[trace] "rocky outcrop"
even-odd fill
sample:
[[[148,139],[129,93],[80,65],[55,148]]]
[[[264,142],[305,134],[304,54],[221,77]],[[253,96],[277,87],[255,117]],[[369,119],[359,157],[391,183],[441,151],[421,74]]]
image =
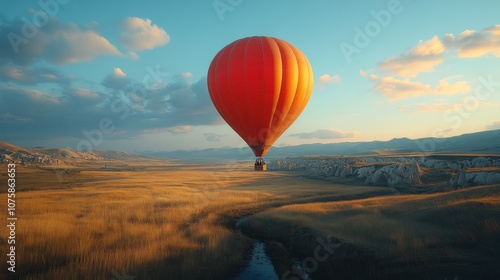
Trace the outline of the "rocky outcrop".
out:
[[[269,169],[304,170],[311,176],[341,177],[339,178],[354,177],[360,179],[364,179],[365,184],[384,185],[394,186],[399,185],[415,185],[421,183],[420,176],[421,171],[419,165],[415,160],[413,163],[399,163],[369,164],[374,158],[370,160],[366,160],[362,158],[330,158],[326,159],[316,158],[288,158],[275,160],[269,162]]]
[[[450,169],[448,168],[456,169],[466,167],[479,167],[477,168],[496,166],[500,166],[500,158],[482,157],[475,157],[471,159],[461,159],[455,160],[451,158],[445,160],[428,157],[422,156],[424,157],[367,157],[363,158],[363,161],[371,163],[392,163],[396,162],[405,163],[417,163],[423,167],[431,168]]]
[[[398,163],[384,166],[378,169],[371,173],[366,177],[365,184],[382,185],[394,186],[405,185],[417,185],[422,183],[420,177],[421,171],[418,163],[410,164],[404,164]]]
[[[459,170],[451,179],[448,183],[455,188],[476,185],[500,183],[500,171],[467,172],[467,168],[483,168],[500,166],[500,158],[496,157],[450,157],[450,160],[440,158],[414,157],[372,157],[331,157],[327,158],[313,157],[303,157],[279,159],[268,161],[268,168],[271,170],[305,170],[309,176],[314,176],[339,177],[343,178],[348,177],[360,179],[366,184],[396,186],[409,186],[422,184],[422,172],[421,167],[428,169],[439,169],[439,172],[450,173],[454,173]]]
[[[10,156],[6,154],[0,154],[0,162],[13,162],[13,158]]]
[[[481,185],[500,184],[500,171],[471,172],[467,172],[467,168],[463,168],[460,172],[456,173],[450,180],[450,185],[455,188],[472,186],[475,185]]]

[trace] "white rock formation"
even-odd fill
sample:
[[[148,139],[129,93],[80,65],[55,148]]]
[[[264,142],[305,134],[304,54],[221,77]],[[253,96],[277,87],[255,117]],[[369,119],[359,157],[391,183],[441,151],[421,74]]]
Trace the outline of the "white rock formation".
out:
[[[455,187],[465,187],[473,185],[493,184],[500,183],[500,172],[495,171],[481,172],[467,172],[467,168],[472,167],[477,168],[495,166],[500,166],[500,159],[493,157],[477,157],[470,159],[456,159],[446,160],[422,157],[373,157],[355,157],[305,158],[291,158],[272,160],[268,163],[268,169],[295,170],[305,170],[309,175],[314,176],[355,177],[359,179],[364,179],[365,184],[383,184],[391,186],[402,185],[416,185],[421,184],[421,173],[420,166],[428,168],[445,169],[450,169],[450,172],[461,168],[461,171],[455,174],[449,181],[451,186]]]
[[[500,172],[496,171],[471,172],[467,172],[465,168],[458,173],[450,180],[450,185],[455,188],[462,187],[466,187],[474,185],[481,185],[500,184]]]
[[[404,164],[398,163],[384,166],[378,169],[374,172],[370,174],[366,177],[365,184],[386,185],[392,186],[405,185],[412,185],[421,184],[420,175],[421,171],[419,166],[417,163],[413,164]]]

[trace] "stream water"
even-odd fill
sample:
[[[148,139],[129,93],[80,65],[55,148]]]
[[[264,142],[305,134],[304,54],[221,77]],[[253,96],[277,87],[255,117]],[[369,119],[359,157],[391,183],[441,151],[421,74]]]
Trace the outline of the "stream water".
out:
[[[277,273],[268,255],[266,254],[265,245],[263,242],[253,239],[253,244],[251,253],[251,257],[248,261],[245,266],[241,271],[234,279],[237,280],[250,280],[261,279],[278,280],[279,278]],[[236,222],[235,227],[238,228],[240,224],[247,220],[252,216],[245,216],[240,218]]]
[[[247,262],[244,268],[240,272],[234,279],[239,280],[273,279],[280,279],[274,267],[270,258],[267,254],[265,249],[266,243],[253,239],[253,244],[251,254],[251,258]],[[305,270],[302,265],[302,262],[295,258],[293,266],[295,271],[300,271],[300,279],[305,280],[311,280],[311,276]],[[235,228],[238,229],[240,225],[252,217],[249,215],[242,217],[237,220],[235,224]]]
[[[265,251],[265,243],[258,241],[254,241],[254,242],[251,254],[251,258],[248,262],[245,267],[234,279],[239,280],[253,280],[260,279],[279,280],[278,275],[270,259]]]

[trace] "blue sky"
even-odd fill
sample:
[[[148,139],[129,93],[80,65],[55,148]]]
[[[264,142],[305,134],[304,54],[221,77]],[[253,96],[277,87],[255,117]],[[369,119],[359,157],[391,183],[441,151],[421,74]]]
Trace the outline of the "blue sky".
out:
[[[500,22],[498,1],[482,1],[480,5],[469,1],[284,1],[219,0],[215,1],[100,1],[42,0],[36,1],[18,1],[0,11],[0,140],[27,146],[36,146],[154,151],[232,146],[244,147],[244,143],[220,118],[211,103],[206,86],[206,74],[211,60],[221,48],[239,38],[256,35],[263,35],[281,38],[295,45],[308,57],[315,75],[315,86],[309,103],[301,116],[274,145],[278,146],[308,143],[384,140],[400,137],[452,136],[466,133],[500,128]]]

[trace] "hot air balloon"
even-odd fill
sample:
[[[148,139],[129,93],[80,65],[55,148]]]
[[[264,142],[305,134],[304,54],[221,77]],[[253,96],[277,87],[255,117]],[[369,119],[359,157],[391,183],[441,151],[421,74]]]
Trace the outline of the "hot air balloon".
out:
[[[304,109],[310,97],[313,87],[313,73],[309,62],[304,54],[291,44],[283,40],[272,37],[260,36],[241,38],[231,43],[219,51],[212,60],[208,71],[207,82],[211,99],[218,112],[227,123],[249,146],[256,157],[255,170],[265,170],[266,166],[262,157],[268,152],[272,145],[298,117]]]

